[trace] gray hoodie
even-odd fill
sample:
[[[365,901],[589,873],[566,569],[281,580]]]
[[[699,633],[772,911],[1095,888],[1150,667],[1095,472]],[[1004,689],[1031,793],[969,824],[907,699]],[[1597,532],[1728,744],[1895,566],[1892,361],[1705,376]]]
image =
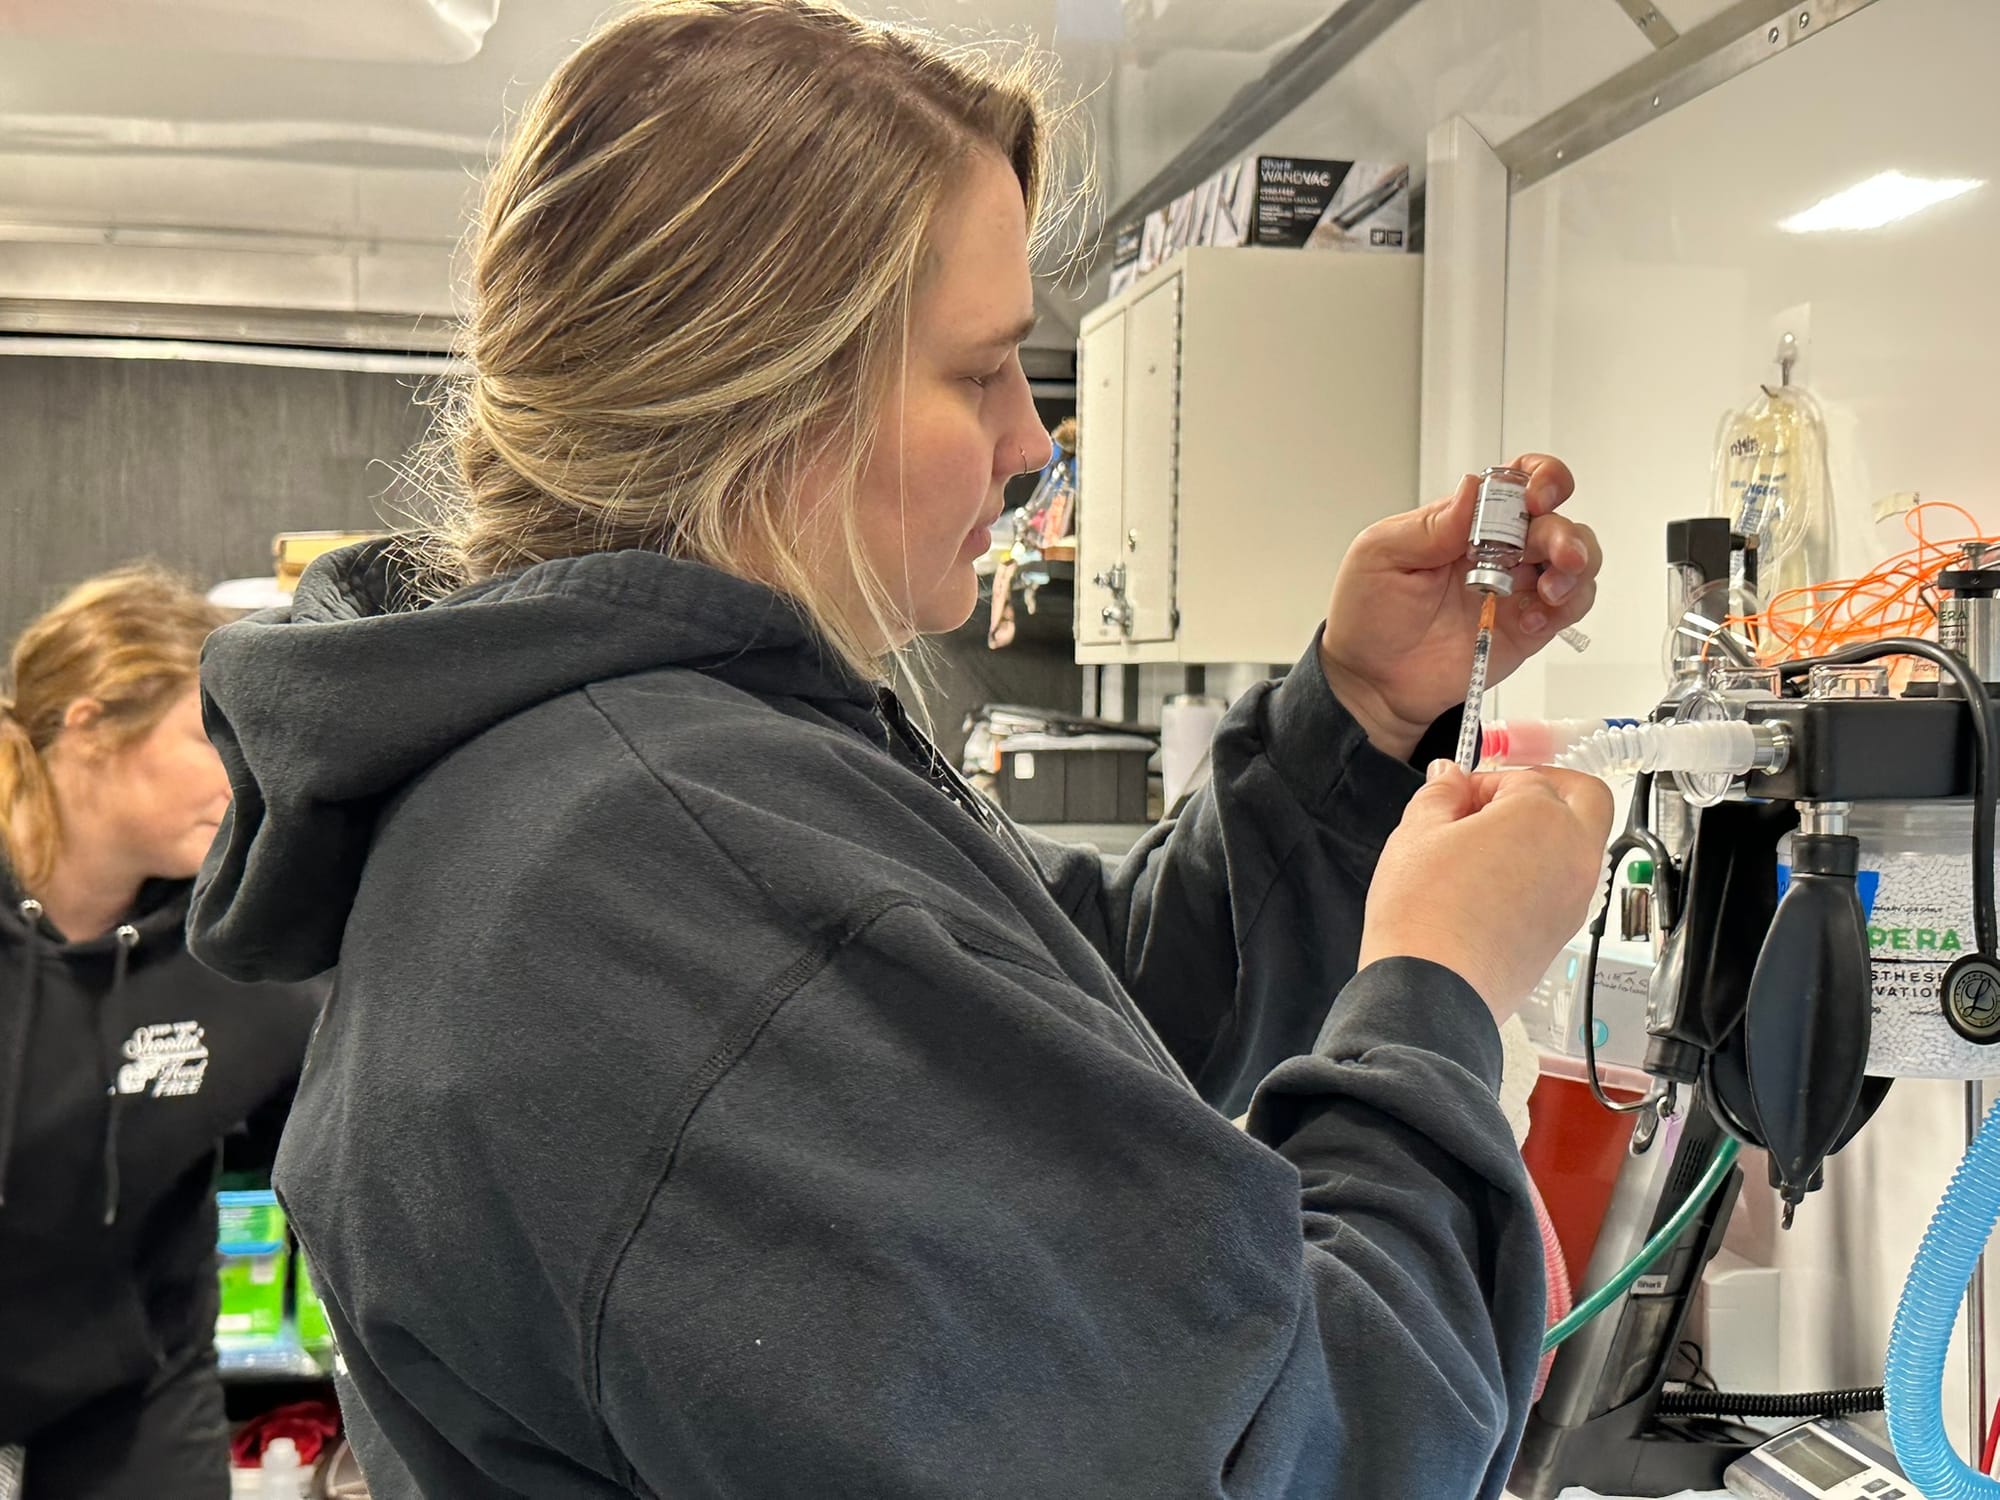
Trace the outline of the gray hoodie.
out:
[[[1217,737],[1213,786],[1120,864],[1017,834],[956,783],[891,702],[835,665],[779,597],[706,568],[634,551],[547,563],[419,610],[407,599],[394,546],[375,545],[316,563],[290,611],[224,628],[204,663],[209,720],[237,792],[191,918],[196,953],[235,978],[295,979],[340,965],[278,1163],[277,1185],[328,1292],[351,1431],[379,1500],[659,1496],[679,1500],[1367,1496],[1439,1500],[1498,1495],[1525,1415],[1543,1312],[1541,1250],[1519,1158],[1495,1101],[1501,1049],[1485,1008],[1450,971],[1404,958],[1352,973],[1367,880],[1418,776],[1370,747],[1307,654],[1299,669],[1238,703]],[[1247,1134],[1224,1115],[1261,1079]]]

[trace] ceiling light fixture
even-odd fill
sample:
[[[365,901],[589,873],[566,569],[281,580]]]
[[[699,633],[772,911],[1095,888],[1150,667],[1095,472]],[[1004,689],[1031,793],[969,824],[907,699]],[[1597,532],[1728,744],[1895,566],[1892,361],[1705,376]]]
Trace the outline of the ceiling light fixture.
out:
[[[1912,177],[1891,169],[1826,198],[1811,207],[1780,222],[1779,228],[1789,233],[1806,233],[1874,229],[1905,219],[1939,203],[1953,199],[1982,185],[1980,179],[1936,179]]]

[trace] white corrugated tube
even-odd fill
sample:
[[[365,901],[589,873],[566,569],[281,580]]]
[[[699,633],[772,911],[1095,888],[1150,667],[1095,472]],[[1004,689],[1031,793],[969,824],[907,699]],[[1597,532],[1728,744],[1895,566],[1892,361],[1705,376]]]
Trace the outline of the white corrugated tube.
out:
[[[1759,767],[1760,752],[1754,727],[1745,721],[1709,721],[1681,723],[1645,723],[1605,728],[1556,756],[1556,765],[1608,779],[1615,776],[1662,771],[1739,774]]]

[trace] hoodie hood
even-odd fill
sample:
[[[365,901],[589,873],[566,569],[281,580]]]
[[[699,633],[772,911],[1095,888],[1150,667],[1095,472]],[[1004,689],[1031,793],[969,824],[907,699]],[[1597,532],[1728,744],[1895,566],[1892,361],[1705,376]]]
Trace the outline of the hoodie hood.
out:
[[[189,925],[191,947],[203,961],[236,980],[302,980],[333,967],[379,814],[402,788],[456,748],[518,713],[594,682],[672,666],[701,670],[750,691],[819,701],[847,720],[874,714],[875,689],[846,668],[783,595],[706,566],[637,550],[553,560],[424,605],[404,542],[389,538],[328,554],[307,568],[291,606],[226,626],[210,637],[202,667],[205,720],[231,779],[235,799],[196,885]]]

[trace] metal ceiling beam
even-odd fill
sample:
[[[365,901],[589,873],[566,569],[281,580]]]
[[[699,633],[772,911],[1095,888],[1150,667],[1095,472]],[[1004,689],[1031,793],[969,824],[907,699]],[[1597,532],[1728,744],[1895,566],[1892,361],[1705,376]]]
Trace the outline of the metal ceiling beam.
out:
[[[448,320],[421,316],[180,305],[0,298],[0,356],[17,355],[188,360],[407,373],[457,373],[464,367],[452,354],[454,327]],[[1020,351],[1024,371],[1037,395],[1068,396],[1074,393],[1076,352],[1074,346],[1026,346]]]
[[[453,375],[462,371],[461,363],[448,355],[289,347],[261,344],[151,338],[21,335],[0,333],[0,357],[42,357],[194,362],[357,372],[375,374]]]
[[[1510,186],[1517,191],[1547,177],[1675,107],[1784,52],[1869,6],[1871,0],[1739,0],[1718,14],[1498,146],[1497,153],[1510,172]]]
[[[1613,0],[1656,48],[1664,48],[1679,39],[1679,32],[1651,0]]]
[[[450,319],[419,315],[70,300],[47,298],[0,298],[0,334],[182,340],[302,348],[347,349],[412,353],[443,353],[451,350],[455,329]]]
[[[1257,77],[1240,89],[1227,106],[1170,161],[1107,215],[1106,228],[1113,232],[1199,184],[1216,171],[1240,158],[1254,141],[1315,93],[1417,4],[1419,0],[1348,0]],[[1106,234],[1094,254],[1105,253],[1111,236]]]

